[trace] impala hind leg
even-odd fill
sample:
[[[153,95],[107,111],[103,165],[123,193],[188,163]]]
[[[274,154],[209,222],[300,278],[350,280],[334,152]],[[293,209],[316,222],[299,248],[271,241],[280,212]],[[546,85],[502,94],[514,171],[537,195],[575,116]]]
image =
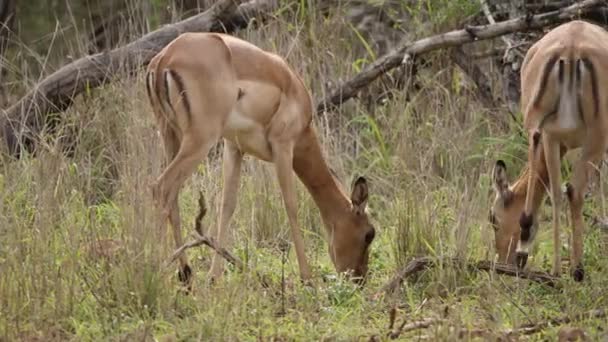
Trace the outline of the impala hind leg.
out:
[[[178,197],[179,191],[185,181],[194,171],[197,166],[205,157],[217,139],[213,136],[198,136],[201,138],[196,138],[189,136],[185,136],[181,143],[178,151],[174,158],[153,186],[153,194],[160,210],[161,218],[161,222],[166,222],[168,218],[171,223],[173,231],[174,241],[178,249],[183,244],[179,215]],[[190,286],[191,280],[191,270],[188,264],[187,259],[184,254],[180,259],[180,280]]]
[[[223,187],[218,229],[216,237],[218,246],[226,247],[227,241],[227,230],[236,207],[238,187],[239,183],[242,160],[242,153],[234,143],[224,139],[223,160]],[[212,264],[209,273],[209,279],[212,282],[220,278],[224,269],[224,259],[217,253],[215,253],[212,260]]]
[[[575,281],[583,281],[585,274],[582,261],[583,253],[583,235],[584,225],[582,212],[584,200],[584,195],[589,179],[590,174],[596,170],[594,164],[601,159],[601,153],[591,159],[583,150],[583,154],[579,162],[575,165],[571,182],[567,184],[567,196],[569,201],[570,207],[572,226],[572,243],[570,259],[570,271],[571,275]]]
[[[175,131],[164,121],[159,121],[161,136],[165,150],[165,165],[169,164],[175,157],[179,150],[181,143]],[[172,227],[174,243],[178,249],[183,243],[181,232],[181,226],[180,211],[178,201],[178,197],[177,195],[172,198],[168,204],[169,208],[169,221]],[[178,277],[179,279],[190,291],[191,287],[191,277],[192,271],[189,265],[187,255],[183,252],[179,258],[180,268],[179,266]],[[166,223],[164,216],[160,218],[163,225]]]

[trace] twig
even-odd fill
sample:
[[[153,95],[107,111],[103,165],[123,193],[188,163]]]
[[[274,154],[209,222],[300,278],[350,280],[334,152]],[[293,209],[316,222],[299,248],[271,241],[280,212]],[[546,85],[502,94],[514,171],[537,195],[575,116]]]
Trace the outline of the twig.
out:
[[[383,74],[399,66],[404,60],[408,60],[415,56],[439,49],[456,46],[477,41],[490,39],[511,33],[541,28],[567,20],[574,16],[580,15],[605,2],[605,0],[586,0],[558,10],[536,15],[526,16],[497,23],[493,25],[473,26],[421,39],[411,43],[405,43],[401,45],[394,51],[379,58],[351,79],[344,83],[318,104],[317,109],[318,114],[331,110],[353,97],[363,88]]]
[[[204,245],[210,247],[228,262],[236,267],[240,271],[244,271],[246,267],[243,261],[242,261],[224,248],[218,245],[214,239],[203,235],[202,222],[207,210],[202,192],[200,192],[199,201],[199,212],[196,217],[194,231],[192,234],[194,240],[186,243],[177,249],[172,255],[167,263],[170,264],[177,260],[181,254],[185,252],[187,249]],[[270,278],[257,272],[253,272],[260,282],[263,288],[270,288],[271,283]]]
[[[599,319],[608,317],[608,312],[604,309],[596,309],[572,316],[564,316],[534,323],[522,325],[513,329],[499,330],[492,330],[484,328],[464,329],[454,329],[460,338],[471,337],[479,337],[488,336],[512,338],[522,335],[531,335],[540,332],[550,326],[557,326],[577,321],[581,321],[585,319]],[[436,318],[427,318],[407,324],[403,323],[398,329],[391,331],[387,334],[389,338],[394,339],[398,337],[403,333],[421,329],[425,329],[433,325],[444,323],[447,320]]]
[[[192,235],[194,236],[195,240],[186,243],[177,249],[170,258],[169,264],[173,262],[183,253],[190,248],[205,245],[211,248],[215,251],[227,261],[236,267],[242,272],[245,268],[244,263],[224,248],[218,245],[216,241],[210,237],[204,236],[202,232],[201,222],[207,211],[206,207],[204,203],[204,198],[201,191],[199,198],[199,212],[195,221],[195,231]]]
[[[506,264],[494,263],[490,261],[480,261],[476,263],[464,264],[468,269],[474,271],[485,271],[522,278],[541,283],[552,287],[556,287],[559,279],[544,272],[539,272],[524,270],[520,270],[515,266]],[[463,261],[455,258],[451,258],[435,260],[429,257],[421,257],[411,261],[401,270],[371,298],[375,299],[378,298],[384,293],[392,293],[398,288],[405,279],[424,270],[434,266],[438,263],[445,262],[455,265],[461,265]]]
[[[406,324],[406,320],[396,329],[388,333],[388,337],[392,339],[396,339],[403,333],[411,331],[420,329],[424,329],[436,324],[440,323],[445,321],[442,319],[433,318],[425,319]]]
[[[580,321],[586,319],[592,319],[603,318],[607,317],[607,313],[606,309],[595,309],[584,313],[575,315],[571,317],[569,316],[564,316],[557,318],[550,319],[546,321],[539,322],[531,324],[526,324],[516,328],[505,331],[504,333],[509,336],[516,335],[530,335],[541,331],[549,326],[553,326],[567,324],[574,321]]]

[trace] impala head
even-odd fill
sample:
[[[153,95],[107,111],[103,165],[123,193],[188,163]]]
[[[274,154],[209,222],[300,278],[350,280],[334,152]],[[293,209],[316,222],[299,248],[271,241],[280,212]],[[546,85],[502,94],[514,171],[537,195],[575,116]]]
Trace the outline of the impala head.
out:
[[[489,218],[490,224],[494,230],[495,234],[495,246],[499,262],[515,264],[516,259],[516,255],[515,251],[520,234],[520,227],[519,220],[524,209],[525,199],[525,194],[520,194],[512,190],[509,185],[504,161],[498,160],[495,164],[492,175],[492,180],[495,193],[495,199],[490,209]]]
[[[351,204],[347,211],[341,218],[333,223],[333,227],[329,241],[329,253],[333,262],[337,272],[350,272],[353,277],[358,280],[362,280],[367,275],[370,246],[375,236],[375,230],[373,226],[370,222],[366,210],[366,206],[368,198],[368,186],[365,178],[359,177],[353,184],[351,194]]]

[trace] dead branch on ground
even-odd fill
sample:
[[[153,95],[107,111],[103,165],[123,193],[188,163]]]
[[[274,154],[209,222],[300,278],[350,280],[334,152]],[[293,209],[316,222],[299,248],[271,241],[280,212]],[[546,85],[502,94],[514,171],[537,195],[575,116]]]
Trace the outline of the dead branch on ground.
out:
[[[545,329],[552,326],[558,326],[588,319],[600,319],[608,317],[608,311],[605,309],[597,309],[570,316],[564,316],[550,319],[543,321],[521,325],[515,328],[503,330],[493,330],[485,328],[465,329],[454,329],[457,333],[459,338],[472,337],[503,337],[508,339],[524,335],[531,335],[540,332]],[[421,329],[425,329],[438,324],[447,323],[446,319],[434,318],[426,318],[406,324],[406,319],[401,326],[388,332],[387,336],[392,339],[398,338],[401,334]]]
[[[455,258],[435,259],[428,257],[420,257],[411,261],[402,269],[385,285],[372,297],[375,299],[380,297],[384,293],[392,293],[399,287],[404,280],[422,271],[430,268],[442,263],[448,263],[457,267],[462,265],[471,271],[484,271],[526,279],[547,285],[551,287],[557,287],[559,279],[547,273],[525,270],[520,270],[514,265],[496,263],[489,261],[481,261],[474,263],[463,263],[463,261]]]
[[[206,245],[215,251],[227,261],[241,271],[245,269],[244,263],[238,258],[222,247],[218,245],[214,239],[203,235],[202,221],[207,211],[204,201],[204,197],[201,191],[199,198],[199,212],[196,218],[195,223],[194,235],[195,239],[192,241],[186,243],[177,249],[169,259],[169,263],[171,263],[178,259],[180,255],[190,248]]]
[[[406,324],[407,320],[404,319],[403,323],[397,328],[389,332],[388,335],[389,338],[394,339],[398,338],[401,334],[412,331],[427,328],[431,326],[445,321],[443,319],[429,318],[417,321]]]
[[[379,58],[354,77],[344,83],[317,105],[317,114],[337,108],[341,104],[351,98],[355,97],[360,90],[383,74],[410,60],[413,56],[417,56],[432,51],[443,48],[459,46],[467,43],[494,38],[511,33],[541,28],[567,20],[575,16],[579,16],[606,2],[602,0],[584,0],[576,4],[543,14],[524,16],[519,18],[482,26],[469,26],[461,29],[421,39],[411,43],[402,44],[394,51]]]
[[[214,239],[203,235],[202,221],[207,212],[204,197],[202,192],[199,193],[199,212],[196,217],[193,235],[194,240],[186,243],[174,251],[173,255],[168,259],[167,266],[179,258],[180,255],[188,249],[204,245],[212,249],[228,262],[236,267],[241,272],[245,271],[246,267],[244,262],[224,248],[218,245]],[[271,282],[269,276],[255,272],[254,274],[264,288],[270,288]]]

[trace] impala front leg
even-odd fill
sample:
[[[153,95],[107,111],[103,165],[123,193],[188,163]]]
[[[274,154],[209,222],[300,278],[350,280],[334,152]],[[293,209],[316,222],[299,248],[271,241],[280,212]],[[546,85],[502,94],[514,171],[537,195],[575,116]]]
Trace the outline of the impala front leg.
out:
[[[539,171],[541,167],[540,163],[544,162],[540,157],[542,152],[541,139],[541,133],[537,131],[530,133],[528,157],[529,170],[528,175],[528,180],[524,210],[521,215],[519,222],[520,226],[520,237],[517,244],[516,253],[517,267],[524,268],[527,262],[529,248],[536,234],[536,228],[535,216],[537,208],[534,199],[536,195],[536,185],[539,180]]]
[[[304,250],[304,244],[299,226],[297,220],[297,196],[295,188],[293,173],[293,143],[287,142],[278,142],[271,145],[273,153],[275,167],[283,197],[291,230],[291,233],[299,266],[301,279],[306,282],[311,279],[311,273]]]
[[[553,240],[553,255],[552,274],[558,277],[561,273],[561,248],[560,237],[559,216],[561,205],[561,190],[560,186],[561,182],[560,157],[560,144],[548,135],[543,135],[543,144],[549,180],[550,186],[550,191],[552,206]]]
[[[224,139],[223,162],[223,183],[222,198],[219,221],[217,236],[216,234],[218,246],[226,247],[227,228],[228,228],[233,214],[236,207],[238,187],[239,183],[242,160],[242,153],[234,143]],[[224,266],[224,259],[216,252],[213,257],[209,277],[212,282],[222,276]]]

